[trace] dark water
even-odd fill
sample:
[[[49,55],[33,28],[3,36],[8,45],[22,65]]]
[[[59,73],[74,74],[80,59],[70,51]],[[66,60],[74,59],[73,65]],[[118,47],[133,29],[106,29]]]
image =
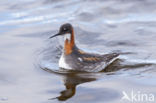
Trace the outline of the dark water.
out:
[[[126,92],[129,97],[133,91],[137,95],[146,94],[149,96],[151,94],[155,96],[154,101],[133,101],[135,103],[156,103],[156,25],[156,0],[78,0],[12,0],[1,0],[0,5],[0,84],[0,103],[79,103],[132,103],[132,102],[125,99],[121,99],[123,96],[123,91]],[[108,53],[114,51],[126,53],[120,56],[118,61],[108,67],[104,72],[98,73],[79,73],[57,72],[58,68],[58,61],[61,53],[60,40],[58,37],[51,40],[47,38],[56,33],[60,25],[69,21],[75,28],[77,46],[88,52]]]

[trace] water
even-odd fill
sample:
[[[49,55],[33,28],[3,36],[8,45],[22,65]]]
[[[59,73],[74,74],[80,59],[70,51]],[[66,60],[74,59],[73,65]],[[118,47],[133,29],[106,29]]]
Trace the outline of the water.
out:
[[[156,50],[156,1],[154,0],[86,0],[40,0],[4,0],[0,2],[0,59],[0,103],[68,103],[120,103],[131,102],[126,99],[122,100],[124,90],[130,97],[132,90],[138,95],[143,93],[155,95],[155,101],[152,103],[156,102]],[[76,44],[85,51],[103,53],[107,53],[115,51],[126,53],[120,56],[119,60],[115,63],[109,66],[104,72],[98,73],[80,73],[58,72],[58,60],[61,53],[60,38],[48,39],[49,37],[57,32],[60,25],[67,22],[72,23],[75,29],[76,37]],[[145,103],[150,102],[145,100],[140,103]]]

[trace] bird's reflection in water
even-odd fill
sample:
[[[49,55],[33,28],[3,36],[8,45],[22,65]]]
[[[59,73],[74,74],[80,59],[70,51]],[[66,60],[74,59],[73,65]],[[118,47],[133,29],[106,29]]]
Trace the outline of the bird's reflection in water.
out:
[[[153,65],[148,63],[146,64],[142,63],[140,64],[124,65],[120,63],[125,61],[122,60],[120,59],[117,59],[102,71],[98,73],[90,73],[82,72],[84,73],[80,72],[66,71],[54,71],[50,69],[45,68],[43,69],[51,73],[53,73],[59,75],[63,77],[64,84],[65,86],[65,90],[61,91],[60,93],[61,95],[57,97],[51,99],[58,99],[60,101],[64,101],[70,98],[75,95],[76,91],[76,86],[83,83],[94,81],[96,80],[101,76],[105,74],[106,75],[112,75],[117,71],[121,69],[131,69],[143,67],[149,65]]]
[[[94,77],[88,77],[84,76],[84,78],[82,75],[70,74],[65,76],[64,77],[64,84],[66,88],[66,89],[60,92],[61,94],[58,98],[57,96],[58,100],[59,100],[63,101],[68,99],[69,98],[70,98],[75,95],[76,90],[76,86],[83,83],[88,82],[90,82],[96,80],[96,78]]]
[[[83,83],[94,81],[98,78],[100,74],[98,73],[91,73],[73,72],[69,71],[71,72],[60,72],[60,71],[58,72],[50,70],[46,68],[47,69],[43,69],[51,73],[54,73],[62,76],[63,78],[64,83],[65,87],[65,90],[64,90],[60,92],[60,96],[53,98],[51,99],[56,99],[56,98],[61,101],[64,101],[70,98],[75,95],[76,91],[76,86]]]

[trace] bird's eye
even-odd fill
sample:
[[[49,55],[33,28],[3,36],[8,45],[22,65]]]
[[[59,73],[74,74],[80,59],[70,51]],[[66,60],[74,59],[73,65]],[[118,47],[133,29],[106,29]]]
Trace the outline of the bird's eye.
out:
[[[63,28],[64,31],[67,31],[67,28]]]

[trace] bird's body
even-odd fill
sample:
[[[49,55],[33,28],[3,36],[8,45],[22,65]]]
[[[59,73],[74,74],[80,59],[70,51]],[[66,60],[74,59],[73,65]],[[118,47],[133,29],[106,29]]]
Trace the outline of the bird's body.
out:
[[[114,53],[102,55],[90,53],[86,53],[83,51],[79,49],[75,46],[74,48],[73,46],[73,50],[71,54],[67,55],[64,53],[63,52],[59,61],[59,67],[71,70],[83,71],[92,72],[101,71],[103,69],[115,59],[117,58],[114,58],[118,56],[118,54]]]
[[[61,26],[59,33],[53,36],[52,37],[60,35],[64,35],[65,36],[65,40],[64,47],[62,54],[59,61],[59,67],[61,68],[73,70],[79,71],[96,72],[103,70],[104,68],[114,61],[119,54],[115,53],[100,55],[101,54],[87,53],[81,50],[75,45],[74,36],[74,31],[72,26],[70,25],[72,24],[65,24]]]

